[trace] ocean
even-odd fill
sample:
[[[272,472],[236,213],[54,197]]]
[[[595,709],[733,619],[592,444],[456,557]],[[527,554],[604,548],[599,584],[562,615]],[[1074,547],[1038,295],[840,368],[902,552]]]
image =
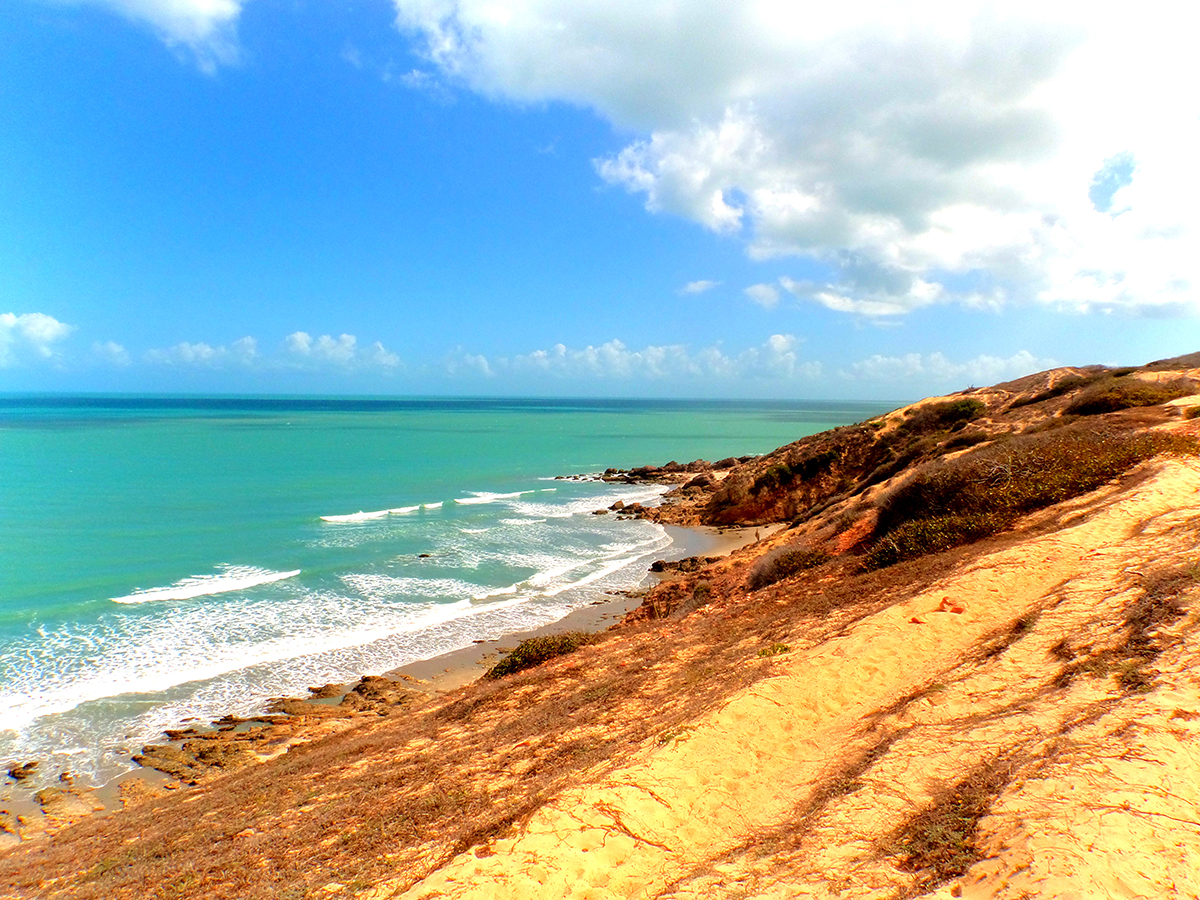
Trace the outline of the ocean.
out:
[[[590,514],[619,500],[653,502],[660,488],[561,478],[647,464],[762,453],[800,437],[880,413],[887,404],[689,401],[62,396],[0,396],[0,764],[38,758],[43,780],[65,770],[98,785],[133,767],[128,758],[169,726],[260,710],[268,697],[303,694],[309,685],[351,680],[558,619],[603,593],[642,585],[650,561],[672,555],[671,538],[658,524]]]

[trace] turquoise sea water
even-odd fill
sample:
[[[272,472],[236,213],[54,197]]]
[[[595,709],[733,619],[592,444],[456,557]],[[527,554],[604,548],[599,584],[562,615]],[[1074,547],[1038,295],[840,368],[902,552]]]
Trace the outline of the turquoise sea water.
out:
[[[655,488],[555,478],[617,467],[765,452],[802,436],[874,415],[887,405],[660,401],[378,400],[301,398],[0,397],[0,762],[40,758],[47,778],[66,768],[100,783],[129,767],[128,754],[185,719],[251,712],[272,696],[302,693],[308,685],[356,678],[562,617],[605,591],[641,584],[649,561],[670,555],[670,538],[657,525],[590,514],[616,501],[653,501]]]

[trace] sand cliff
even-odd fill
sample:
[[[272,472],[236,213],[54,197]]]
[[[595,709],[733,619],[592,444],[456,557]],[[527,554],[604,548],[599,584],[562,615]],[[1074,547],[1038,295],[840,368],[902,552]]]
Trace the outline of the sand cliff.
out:
[[[1060,369],[1007,385],[926,401],[873,422],[810,439],[731,469],[724,479],[680,489],[651,517],[684,522],[787,522],[790,528],[665,581],[629,620],[600,641],[519,674],[391,704],[270,759],[168,794],[152,792],[122,813],[78,824],[0,857],[0,895],[18,897],[651,897],[1200,897],[1200,518],[1199,397],[1187,392],[1198,361],[1184,358],[1130,373]],[[1085,451],[1079,472],[1110,451],[1120,470],[1074,493],[1047,473],[1043,502],[1029,499],[1046,460],[1071,459]],[[1171,385],[1175,399],[1086,411],[1105,390],[1132,397],[1144,386]],[[948,485],[957,486],[948,510],[935,509]],[[976,509],[984,493],[1007,505]]]

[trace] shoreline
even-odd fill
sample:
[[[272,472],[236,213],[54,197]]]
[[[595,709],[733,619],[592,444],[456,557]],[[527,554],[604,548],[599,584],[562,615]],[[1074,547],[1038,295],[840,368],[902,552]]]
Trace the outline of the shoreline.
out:
[[[365,676],[358,681],[326,685],[320,693],[271,699],[264,713],[227,717],[163,732],[166,739],[147,745],[134,757],[145,755],[146,748],[178,748],[188,741],[213,741],[227,732],[268,725],[288,732],[286,737],[253,754],[258,765],[287,752],[290,747],[328,736],[353,723],[355,719],[330,716],[311,720],[297,710],[321,706],[333,708],[371,678],[383,678],[400,690],[434,699],[474,682],[525,639],[573,631],[597,633],[619,625],[626,615],[641,605],[645,590],[672,577],[671,573],[655,574],[649,570],[641,583],[625,592],[608,592],[561,618],[536,627],[509,632],[493,639],[475,641],[472,645],[401,665],[375,676]],[[35,839],[84,819],[107,815],[171,791],[178,791],[237,769],[219,761],[190,780],[143,762],[95,787],[60,781],[39,789],[9,779],[0,791],[0,848]],[[672,561],[696,557],[722,557],[769,536],[784,526],[746,527],[686,526],[659,523],[672,541],[657,558]],[[38,800],[49,791],[50,801]]]
[[[500,654],[526,639],[570,631],[599,632],[619,623],[627,613],[641,605],[642,596],[636,590],[623,595],[613,595],[610,600],[599,599],[586,606],[574,610],[561,619],[535,628],[511,632],[493,640],[479,641],[473,646],[447,652],[431,658],[403,665],[383,673],[384,677],[406,680],[414,687],[432,693],[445,693],[474,681],[499,660]],[[663,558],[683,559],[695,556],[723,557],[774,533],[783,526],[751,527],[678,526],[663,524],[672,541]]]

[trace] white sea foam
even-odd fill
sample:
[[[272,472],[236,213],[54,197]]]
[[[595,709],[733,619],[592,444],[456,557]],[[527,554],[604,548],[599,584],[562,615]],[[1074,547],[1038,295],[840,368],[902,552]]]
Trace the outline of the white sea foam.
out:
[[[469,596],[456,602],[411,604],[390,620],[368,625],[344,615],[341,623],[327,621],[274,637],[230,642],[213,628],[214,620],[203,621],[192,617],[183,621],[195,627],[184,643],[168,652],[146,655],[147,646],[135,644],[113,649],[105,655],[102,667],[85,666],[84,670],[57,674],[47,670],[28,683],[15,685],[12,693],[0,692],[0,730],[19,730],[40,717],[67,712],[87,702],[126,695],[160,694],[183,684],[210,680],[254,666],[273,665],[314,655],[363,646],[396,634],[434,627],[472,613]],[[76,633],[58,636],[78,650],[81,643],[88,643],[88,635]],[[160,632],[159,644],[168,644],[174,636]],[[271,612],[258,607],[254,613],[268,620]],[[314,606],[328,601],[314,594],[310,601]],[[351,613],[352,603],[343,599],[344,613]]]
[[[459,529],[460,533],[473,535],[478,534],[484,533],[490,530],[489,528],[462,528]]]
[[[387,510],[388,513],[393,514],[407,514],[415,512],[419,510],[422,506],[416,505],[394,508]]]
[[[329,515],[319,517],[324,521],[333,523],[354,522],[384,518],[393,510],[386,509],[384,510],[366,512],[360,511],[356,513],[341,515]]]
[[[443,501],[440,501],[432,503],[427,503],[423,504],[423,508],[429,510],[440,509],[443,505]]]
[[[461,498],[456,498],[455,503],[461,505],[476,505],[493,503],[498,501],[515,499],[525,494],[535,493],[535,491],[528,490],[506,493],[476,492],[470,492],[472,496]]]
[[[229,592],[292,578],[300,574],[301,570],[278,572],[254,567],[226,565],[219,567],[222,571],[218,574],[191,577],[182,579],[167,587],[133,591],[130,595],[111,598],[116,603],[131,604],[167,600],[180,600]]]

